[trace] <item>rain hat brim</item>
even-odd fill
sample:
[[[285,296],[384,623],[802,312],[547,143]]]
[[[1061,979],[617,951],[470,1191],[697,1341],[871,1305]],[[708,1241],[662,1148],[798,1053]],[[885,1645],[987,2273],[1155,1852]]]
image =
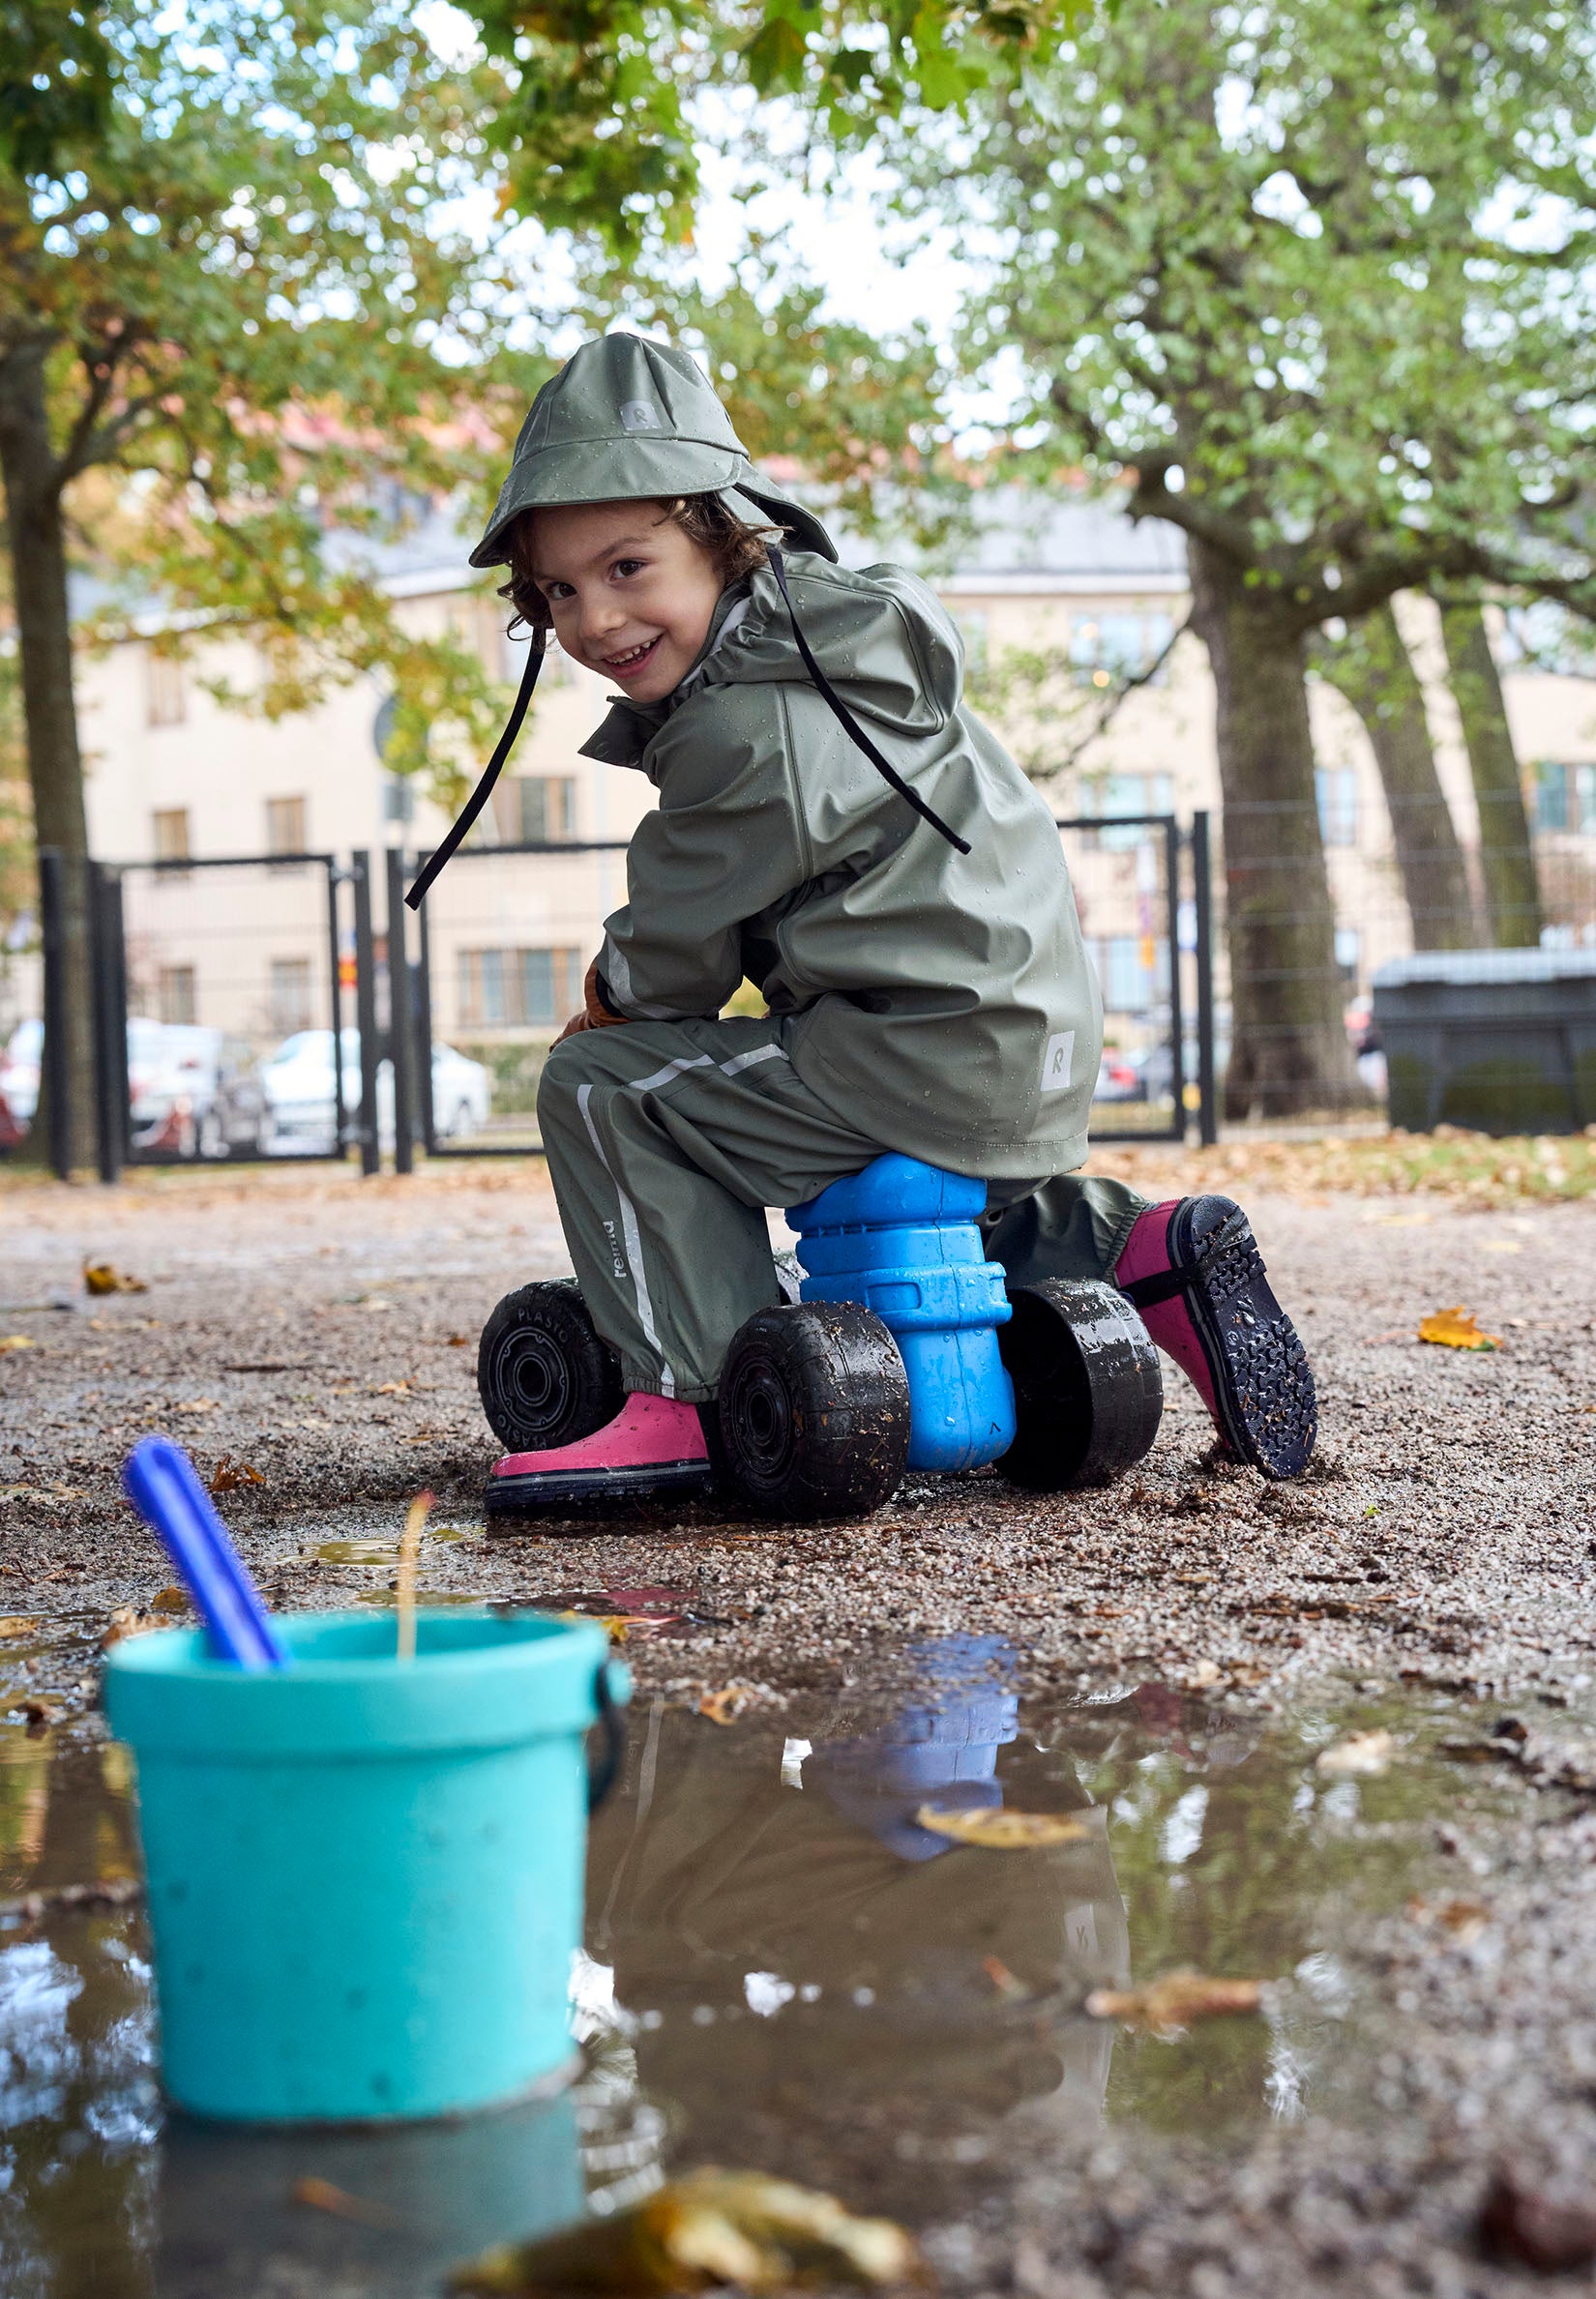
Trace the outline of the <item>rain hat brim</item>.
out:
[[[541,452],[535,459],[511,473],[483,539],[469,557],[472,568],[487,568],[509,562],[508,530],[516,519],[531,509],[683,495],[717,494],[734,516],[750,525],[774,524],[785,528],[796,547],[836,561],[838,551],[818,518],[754,475],[744,455],[703,442],[674,439],[667,442],[638,438],[618,441],[608,438],[574,442]]]
[[[512,470],[484,537],[470,556],[470,566],[480,569],[509,562],[507,532],[513,521],[530,509],[724,491],[748,468],[746,458],[734,449],[695,440],[606,437],[547,447]]]

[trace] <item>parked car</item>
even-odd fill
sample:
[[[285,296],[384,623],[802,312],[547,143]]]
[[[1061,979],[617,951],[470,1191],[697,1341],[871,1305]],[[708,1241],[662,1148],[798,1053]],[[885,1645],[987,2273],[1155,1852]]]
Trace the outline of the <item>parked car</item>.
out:
[[[24,1019],[15,1026],[0,1059],[0,1091],[16,1126],[24,1132],[31,1124],[37,1106],[44,1026],[39,1019]]]
[[[264,1146],[273,1155],[328,1155],[336,1148],[336,1095],[331,1030],[309,1030],[295,1033],[262,1063],[260,1073],[266,1106]],[[490,1105],[490,1081],[486,1069],[446,1045],[432,1046],[432,1092],[435,1131],[439,1138],[460,1138],[486,1124]],[[347,1125],[357,1123],[361,1093],[359,1031],[351,1027],[342,1032],[340,1058],[343,1104]],[[391,1140],[395,1127],[392,1063],[384,1059],[377,1073],[377,1118],[379,1140]]]
[[[131,1141],[134,1151],[210,1160],[259,1153],[266,1100],[251,1048],[246,1040],[210,1026],[162,1023],[143,1017],[130,1017],[127,1025]]]
[[[1106,1050],[1101,1059],[1099,1074],[1093,1099],[1098,1102],[1121,1102],[1138,1099],[1144,1090],[1136,1067],[1127,1059],[1116,1052]]]

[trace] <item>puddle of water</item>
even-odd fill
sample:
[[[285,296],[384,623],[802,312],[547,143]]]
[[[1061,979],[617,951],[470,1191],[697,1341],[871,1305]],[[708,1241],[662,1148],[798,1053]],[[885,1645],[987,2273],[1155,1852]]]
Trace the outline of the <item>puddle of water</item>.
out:
[[[398,1540],[374,1536],[332,1539],[300,1552],[295,1561],[309,1562],[318,1560],[339,1564],[370,1566],[397,1565],[399,1554]],[[453,1544],[468,1537],[467,1528],[445,1526],[435,1528],[429,1526],[423,1544],[423,1554],[432,1546]]]
[[[558,1591],[536,1596],[529,1601],[532,1608],[606,1619],[621,1633],[623,1639],[687,1635],[698,1627],[717,1625],[716,1616],[708,1611],[695,1592],[660,1586]]]
[[[813,1701],[777,1726],[748,1720],[729,1728],[656,1704],[635,1716],[623,1781],[591,1832],[586,1944],[574,1976],[574,2018],[589,2065],[577,2087],[535,2107],[386,2135],[225,2133],[163,2115],[145,1935],[136,1908],[90,1909],[0,1927],[0,2290],[10,2299],[420,2298],[463,2253],[573,2217],[585,2194],[608,2209],[696,2162],[749,2165],[818,2184],[913,2224],[955,2216],[1108,2123],[1205,2136],[1217,2146],[1272,2118],[1370,2116],[1368,2062],[1390,2039],[1368,2034],[1357,1951],[1369,1925],[1416,1892],[1455,1889],[1431,1848],[1434,1814],[1485,1810],[1509,1791],[1487,1771],[1447,1763],[1433,1743],[1478,1727],[1444,1705],[1305,1715],[1279,1724],[1216,1718],[1161,1685],[1075,1708],[1025,1710],[1002,1683],[1002,1646],[950,1638],[913,1655],[920,1681],[895,1705]],[[0,1894],[130,1874],[135,1862],[127,1758],[79,1725],[36,1741],[0,1727]],[[1281,1982],[1263,2018],[1205,2021],[1176,2040],[1134,2035],[1078,2010],[1087,1988],[1145,1981],[1179,1966]],[[954,1843],[919,1824],[925,1807],[1079,1813],[1084,1834],[1044,1849],[1003,1854]],[[1312,1756],[1344,1729],[1380,1722],[1404,1742],[1383,1778],[1330,1778]],[[367,2221],[332,2218],[292,2199],[303,2178],[327,2181],[368,2206]]]

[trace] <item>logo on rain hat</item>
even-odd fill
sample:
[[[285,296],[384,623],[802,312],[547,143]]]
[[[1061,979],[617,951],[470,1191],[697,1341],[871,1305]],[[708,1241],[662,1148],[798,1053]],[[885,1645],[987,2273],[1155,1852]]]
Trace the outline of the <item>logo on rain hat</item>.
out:
[[[662,429],[660,411],[651,400],[630,400],[622,403],[619,412],[623,428],[629,435],[646,431],[657,431]]]

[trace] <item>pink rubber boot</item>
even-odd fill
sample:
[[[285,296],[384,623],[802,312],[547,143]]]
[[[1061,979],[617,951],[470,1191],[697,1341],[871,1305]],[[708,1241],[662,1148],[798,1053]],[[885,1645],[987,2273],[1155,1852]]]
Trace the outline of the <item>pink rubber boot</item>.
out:
[[[1229,1450],[1272,1479],[1297,1478],[1307,1469],[1316,1435],[1316,1400],[1313,1375],[1294,1327],[1273,1293],[1247,1217],[1231,1200],[1215,1194],[1166,1201],[1140,1215],[1116,1264],[1113,1281],[1138,1310],[1153,1341],[1190,1375]]]
[[[508,1454],[494,1465],[486,1494],[488,1513],[523,1515],[564,1509],[588,1501],[633,1499],[673,1490],[705,1489],[712,1477],[707,1448],[697,1406],[645,1393],[631,1393],[616,1417],[591,1435],[554,1449]]]

